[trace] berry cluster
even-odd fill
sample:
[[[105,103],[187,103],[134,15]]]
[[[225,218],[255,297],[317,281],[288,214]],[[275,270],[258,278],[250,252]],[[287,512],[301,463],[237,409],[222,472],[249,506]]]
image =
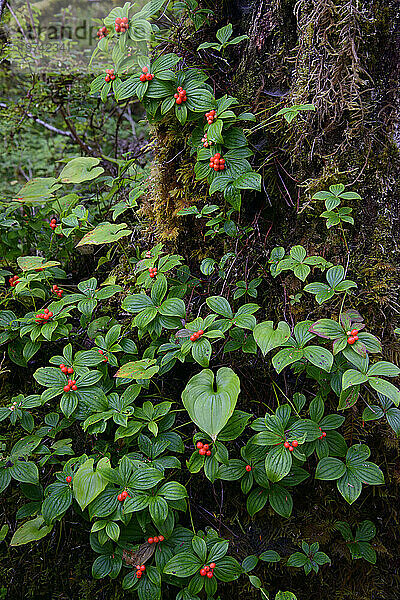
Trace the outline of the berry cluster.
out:
[[[115,80],[116,76],[114,73],[114,69],[106,69],[106,72],[105,81],[108,82]]]
[[[9,283],[11,287],[15,287],[19,282],[19,277],[16,275],[12,276],[14,277],[9,278]]]
[[[174,98],[176,99],[176,104],[180,105],[182,102],[186,102],[187,101],[186,90],[185,91],[182,87],[178,87],[177,89],[177,93],[174,94]]]
[[[321,427],[319,427],[320,432],[321,430],[321,436],[317,439],[321,439],[320,440],[324,438],[325,436],[326,438],[326,432],[323,432]]]
[[[62,297],[63,291],[60,289],[58,287],[55,283],[52,287],[52,292],[60,298]]]
[[[72,476],[67,476],[66,478],[66,482],[69,483],[73,482],[72,481]]]
[[[216,115],[216,111],[214,110],[209,111],[211,112],[205,113],[205,116],[207,120],[208,124],[212,124]]]
[[[212,578],[213,576],[213,571],[216,565],[215,563],[210,563],[210,565],[205,565],[200,571],[200,575],[203,577],[207,576],[208,578]]]
[[[213,142],[212,141],[208,141],[207,136],[207,132],[206,132],[201,140],[202,144],[203,142],[203,147],[207,148],[207,147],[211,146]]]
[[[104,355],[104,356],[103,361],[104,362],[108,362],[108,357],[105,355],[104,354],[104,351],[100,349],[98,349],[99,354],[103,355]]]
[[[141,578],[142,574],[145,570],[146,569],[145,565],[137,565],[136,569],[137,568],[136,576],[139,580]]]
[[[206,455],[206,456],[210,456],[211,455],[211,451],[208,444],[204,444],[201,442],[197,442],[196,446],[199,451],[199,454],[203,456]]]
[[[291,453],[298,445],[298,441],[296,440],[294,440],[290,443],[287,441],[284,442],[284,447],[288,449]]]
[[[155,75],[148,72],[148,67],[143,67],[142,69],[142,73],[140,76],[140,80],[141,82],[150,81],[153,79],[154,79]]]
[[[251,472],[252,470],[252,469],[251,465],[246,465],[245,469],[247,472]]]
[[[155,267],[151,268],[149,268],[149,273],[151,278],[154,278],[157,274],[157,268]]]
[[[109,32],[105,25],[97,31],[97,35],[99,39],[101,39],[107,36]]]
[[[216,171],[221,171],[225,169],[225,159],[221,158],[221,157],[220,153],[216,153],[210,160],[209,166]]]
[[[190,341],[195,341],[201,337],[204,334],[204,330],[201,329],[194,333],[190,336]]]
[[[148,538],[148,543],[151,544],[156,543],[163,542],[165,538],[161,535],[157,536]]]
[[[118,33],[123,33],[127,31],[128,27],[128,20],[127,16],[122,18],[116,18],[115,21],[115,31]]]
[[[72,367],[68,367],[63,363],[61,364],[60,365],[60,370],[65,374],[73,374],[74,371]]]
[[[348,344],[352,345],[359,339],[358,336],[358,330],[354,329],[350,331],[348,331],[346,332],[349,337],[347,339]]]
[[[125,490],[117,496],[118,501],[123,502],[128,496],[128,492]]]
[[[50,310],[46,308],[43,313],[38,313],[35,318],[35,321],[39,324],[43,324],[53,317],[53,312],[49,311]]]
[[[50,222],[50,228],[54,231],[57,226],[57,222],[56,218],[52,218]]]
[[[68,383],[67,385],[63,387],[64,392],[68,392],[72,389],[74,391],[76,391],[78,389],[75,380],[68,379]]]

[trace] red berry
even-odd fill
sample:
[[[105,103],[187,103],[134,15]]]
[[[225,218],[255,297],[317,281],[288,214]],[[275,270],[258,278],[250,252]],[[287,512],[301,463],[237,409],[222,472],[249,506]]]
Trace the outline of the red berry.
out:
[[[203,567],[206,572],[209,572],[210,571],[210,567],[209,566],[205,566]]]
[[[212,578],[213,577],[213,573],[214,572],[211,571],[207,572],[207,576],[208,578]]]
[[[203,447],[203,444],[200,440],[198,443],[197,441],[196,447],[199,449]]]
[[[179,92],[182,92],[183,90],[183,89],[181,86],[177,88],[178,93]]]
[[[354,329],[350,332],[351,337],[352,336],[357,336],[358,334],[358,330]]]
[[[326,432],[323,432],[322,435],[322,437],[326,437]]]
[[[209,450],[205,452],[207,453],[206,454],[207,456],[211,456],[211,451]]]
[[[355,341],[358,341],[359,339],[358,335],[354,336]]]
[[[66,482],[69,483],[72,481],[72,476],[67,476],[66,478]]]
[[[252,470],[252,467],[249,465],[246,465],[245,469],[248,473],[249,472]]]
[[[63,387],[64,392],[69,392],[70,390],[70,389],[69,385],[67,385]]]
[[[121,494],[121,496],[123,500],[127,498],[128,494],[128,493],[125,489]]]
[[[205,448],[202,448],[199,450],[199,454],[203,456],[207,454],[206,453],[207,451],[203,449]]]
[[[73,384],[71,387],[72,390],[75,391],[78,389],[76,384]]]
[[[128,24],[128,19],[127,17],[123,17],[122,20],[122,21],[124,24]]]
[[[67,372],[68,370],[68,374],[72,374],[74,371],[72,367],[68,367]]]
[[[180,98],[176,99],[176,104],[178,104],[178,105],[182,104],[182,100],[183,99]]]
[[[356,341],[356,339],[352,336],[350,336],[347,340],[348,344],[353,345]]]
[[[98,348],[98,352],[103,355],[104,354],[103,350],[99,349]]]
[[[163,542],[165,538],[163,538],[165,537],[161,535],[157,537],[159,537],[159,542]]]
[[[60,369],[63,369],[65,366],[63,363],[59,365]]]
[[[151,74],[147,74],[146,76],[146,80],[148,80],[148,81],[152,80],[152,76]]]
[[[145,565],[141,565],[143,566],[140,566],[140,571],[144,572],[146,569]]]
[[[158,543],[159,541],[159,540],[158,536],[156,536],[153,538],[154,542],[154,543]]]
[[[209,450],[209,445],[208,444],[204,444],[203,447],[206,451]]]
[[[140,80],[141,82],[145,82],[146,80],[146,76],[147,75],[144,74],[140,75]]]
[[[206,572],[204,568],[200,570],[200,574],[202,577],[206,576]]]
[[[142,72],[145,74],[149,73],[148,72],[148,67],[146,66],[142,68]]]
[[[297,447],[298,445],[298,441],[296,440],[295,439],[292,443],[293,448],[294,447]]]
[[[290,443],[286,441],[284,443],[284,447],[287,448],[289,448],[290,447]]]
[[[121,24],[122,22],[122,18],[119,18],[119,17],[115,19],[115,24]]]
[[[152,544],[154,541],[155,540],[151,537],[149,537],[147,541],[148,541],[149,544]]]
[[[289,447],[289,451],[292,452],[294,450],[293,446],[290,445]]]
[[[140,579],[142,575],[142,573],[139,569],[139,571],[137,571],[136,576],[139,580]]]

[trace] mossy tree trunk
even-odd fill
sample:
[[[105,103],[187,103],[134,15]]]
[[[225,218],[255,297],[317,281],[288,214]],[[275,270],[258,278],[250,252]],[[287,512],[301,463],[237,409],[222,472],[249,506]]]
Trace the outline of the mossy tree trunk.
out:
[[[399,138],[396,127],[400,113],[398,80],[400,52],[395,40],[400,9],[396,0],[269,0],[251,1],[229,0],[216,9],[208,0],[203,0],[202,6],[217,11],[209,27],[196,34],[187,20],[187,28],[181,29],[170,49],[184,54],[187,62],[198,63],[197,47],[200,42],[214,39],[215,31],[228,22],[233,22],[235,34],[247,33],[249,40],[223,57],[205,53],[201,58],[208,67],[217,95],[228,93],[237,97],[245,109],[252,108],[262,126],[249,138],[255,152],[254,165],[264,175],[264,191],[260,196],[244,198],[242,219],[252,221],[258,216],[257,226],[268,239],[262,246],[268,250],[273,245],[291,246],[301,242],[311,253],[324,251],[329,260],[345,262],[342,236],[328,231],[319,215],[324,209],[323,203],[310,200],[314,193],[334,183],[340,183],[362,195],[363,201],[351,203],[356,226],[348,228],[347,240],[350,252],[349,272],[362,289],[360,300],[365,311],[371,305],[369,319],[374,321],[375,331],[391,342],[392,350],[396,353],[396,344],[392,336],[398,306],[399,218]],[[194,182],[191,172],[191,160],[185,146],[186,130],[164,124],[154,132],[158,144],[156,168],[157,184],[149,208],[155,213],[156,229],[161,238],[173,240],[190,251],[182,220],[175,216],[181,206],[204,199],[206,188]],[[303,113],[291,124],[271,122],[271,115],[285,105],[313,103],[316,112]]]

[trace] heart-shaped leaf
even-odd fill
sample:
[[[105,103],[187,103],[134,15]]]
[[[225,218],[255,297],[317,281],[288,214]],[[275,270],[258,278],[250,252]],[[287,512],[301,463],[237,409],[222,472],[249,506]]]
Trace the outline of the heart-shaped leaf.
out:
[[[123,237],[130,235],[132,231],[128,229],[126,223],[114,224],[108,222],[104,222],[99,224],[96,228],[86,234],[77,245],[77,247],[88,245],[100,245],[108,243],[112,243]]]
[[[288,340],[291,334],[289,326],[286,322],[279,322],[276,331],[274,328],[273,321],[268,321],[257,324],[253,331],[254,338],[264,356],[271,350],[280,346]]]
[[[215,440],[218,434],[224,427],[233,413],[240,391],[240,381],[238,376],[229,368],[223,367],[218,370],[215,379],[212,370],[205,369],[198,374],[191,378],[182,394],[182,401],[193,422],[197,424],[200,429],[209,435]]]
[[[97,166],[101,159],[90,157],[78,157],[69,161],[60,174],[59,179],[62,183],[79,183],[94,179],[103,173],[105,169]]]

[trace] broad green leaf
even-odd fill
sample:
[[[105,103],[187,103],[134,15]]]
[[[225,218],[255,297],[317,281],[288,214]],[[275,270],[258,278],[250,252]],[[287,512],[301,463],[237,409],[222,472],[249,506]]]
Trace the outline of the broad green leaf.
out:
[[[182,401],[191,418],[198,426],[203,431],[209,435],[215,440],[218,434],[224,427],[233,413],[240,391],[240,381],[238,377],[230,368],[224,367],[219,369],[215,378],[212,370],[204,370],[198,374],[191,378],[182,394]]]
[[[71,183],[75,184],[94,179],[103,173],[104,169],[100,166],[95,166],[100,163],[100,159],[91,157],[80,157],[70,160],[60,173],[59,180],[63,183]]]
[[[48,534],[52,529],[54,525],[47,526],[45,525],[43,517],[39,516],[32,520],[28,521],[18,528],[11,539],[10,546],[17,546],[26,544],[31,542],[40,540]]]
[[[118,241],[121,238],[131,234],[132,230],[127,228],[126,223],[114,224],[107,222],[103,222],[98,225],[91,231],[86,234],[79,242],[76,247],[87,245],[99,245],[111,243]]]
[[[266,473],[271,482],[275,482],[279,481],[289,473],[292,466],[292,456],[288,449],[283,446],[283,444],[280,444],[273,448],[267,455],[265,461],[265,467]]]
[[[257,324],[253,331],[254,338],[261,351],[264,356],[271,350],[283,345],[290,337],[291,334],[289,325],[284,321],[279,322],[276,329],[274,329],[273,321],[267,321]]]
[[[89,459],[80,466],[73,479],[73,490],[75,498],[83,511],[103,490],[104,490],[108,482],[101,474],[101,470],[99,469],[95,471],[93,466],[94,464],[94,459]]]

